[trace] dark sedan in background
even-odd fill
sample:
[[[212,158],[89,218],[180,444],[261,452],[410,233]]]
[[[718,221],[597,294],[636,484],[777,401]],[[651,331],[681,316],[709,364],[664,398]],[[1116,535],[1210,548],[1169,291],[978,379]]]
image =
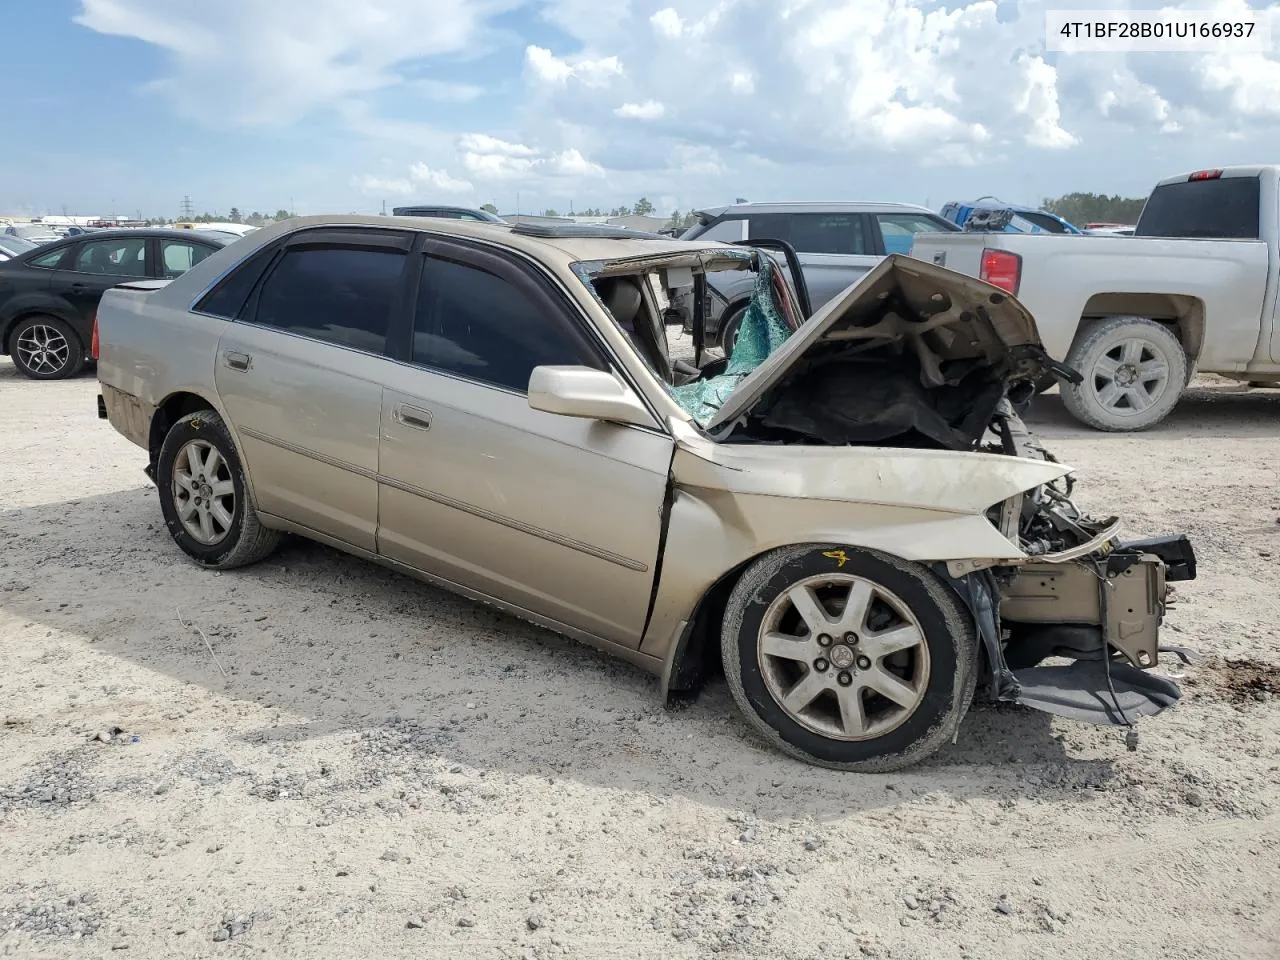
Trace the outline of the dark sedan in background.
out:
[[[11,356],[18,370],[32,379],[63,379],[79,373],[90,356],[97,307],[102,294],[112,286],[137,279],[172,279],[235,239],[233,235],[202,231],[151,229],[102,230],[40,246],[0,263],[0,353]]]

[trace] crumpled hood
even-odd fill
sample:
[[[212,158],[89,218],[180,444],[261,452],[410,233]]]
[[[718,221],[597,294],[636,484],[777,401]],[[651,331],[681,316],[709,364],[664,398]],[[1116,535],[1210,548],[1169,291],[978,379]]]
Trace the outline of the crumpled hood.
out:
[[[915,258],[895,254],[889,256],[814,315],[738,384],[705,428],[710,434],[746,414],[760,399],[810,361],[840,350],[850,354],[881,352],[915,355],[924,389],[945,386],[956,370],[986,369],[1006,383],[1037,378],[1049,370],[1053,361],[1045,354],[1032,316],[1013,296],[985,282]]]

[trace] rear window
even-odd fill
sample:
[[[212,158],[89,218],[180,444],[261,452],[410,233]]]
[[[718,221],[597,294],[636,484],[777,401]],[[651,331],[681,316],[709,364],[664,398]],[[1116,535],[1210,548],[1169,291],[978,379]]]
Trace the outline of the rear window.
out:
[[[1156,187],[1146,202],[1135,230],[1134,236],[1176,238],[1223,239],[1259,239],[1260,180],[1256,177],[1226,177],[1218,179],[1177,182]]]

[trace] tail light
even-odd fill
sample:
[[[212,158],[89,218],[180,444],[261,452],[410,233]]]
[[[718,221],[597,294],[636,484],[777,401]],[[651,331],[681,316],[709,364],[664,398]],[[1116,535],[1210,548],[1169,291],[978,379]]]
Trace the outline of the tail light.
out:
[[[95,361],[99,358],[99,330],[97,317],[95,313],[93,318],[91,340],[90,353],[91,358]]]
[[[1214,169],[1212,170],[1204,170],[1195,172],[1189,175],[1188,181],[1197,181],[1218,179],[1222,176],[1222,169]]]
[[[1005,290],[1011,294],[1016,295],[1020,285],[1021,263],[1020,255],[1004,250],[988,248],[983,249],[979,279]]]

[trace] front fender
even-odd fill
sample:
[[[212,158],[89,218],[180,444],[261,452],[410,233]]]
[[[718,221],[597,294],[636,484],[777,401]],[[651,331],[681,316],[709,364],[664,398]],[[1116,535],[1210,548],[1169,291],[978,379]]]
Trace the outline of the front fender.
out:
[[[873,549],[923,564],[972,558],[1015,564],[1026,557],[980,513],[959,513],[915,507],[872,503],[848,503],[692,489],[676,485],[654,607],[640,652],[663,659],[706,592],[727,574],[731,574],[756,557],[778,547],[811,542]],[[838,549],[831,552],[833,568],[842,562]]]

